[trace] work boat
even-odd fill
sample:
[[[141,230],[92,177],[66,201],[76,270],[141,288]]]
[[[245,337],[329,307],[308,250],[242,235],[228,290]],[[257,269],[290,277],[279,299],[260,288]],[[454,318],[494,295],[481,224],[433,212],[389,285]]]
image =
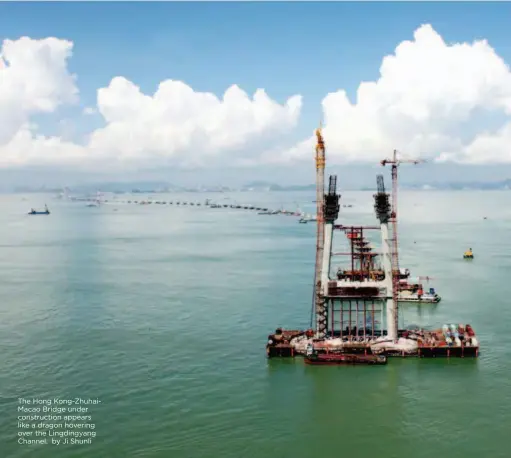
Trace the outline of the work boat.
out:
[[[398,298],[399,302],[433,303],[437,303],[441,301],[441,297],[436,292],[434,288],[431,286],[427,292],[421,280],[428,282],[432,279],[429,277],[418,277],[414,279],[407,278],[405,279],[400,279],[399,286],[399,293]]]
[[[473,259],[474,257],[473,253],[471,249],[470,249],[464,253],[463,258],[466,259]]]
[[[35,209],[31,209],[31,211],[27,214],[32,215],[49,215],[50,213],[50,212],[47,206],[45,204],[45,210],[43,211],[36,211]]]
[[[426,303],[438,303],[441,301],[441,297],[435,293],[431,293],[427,292],[419,297],[417,292],[414,293],[410,291],[400,291],[398,298],[398,302],[403,302]]]

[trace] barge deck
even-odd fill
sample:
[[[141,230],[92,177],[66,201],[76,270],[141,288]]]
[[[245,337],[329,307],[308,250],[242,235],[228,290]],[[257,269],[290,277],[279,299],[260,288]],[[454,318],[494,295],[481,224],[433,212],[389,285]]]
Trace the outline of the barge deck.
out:
[[[268,336],[266,351],[268,358],[305,356],[308,344],[313,344],[315,351],[319,353],[334,354],[382,355],[389,357],[448,358],[475,358],[479,356],[479,343],[470,325],[465,326],[459,325],[460,332],[456,331],[458,337],[453,339],[451,332],[446,333],[443,328],[434,331],[424,330],[399,330],[397,343],[390,341],[385,334],[377,331],[372,336],[364,337],[363,335],[355,336],[337,332],[334,336],[324,339],[314,339],[314,331],[287,330],[277,329],[275,333]]]

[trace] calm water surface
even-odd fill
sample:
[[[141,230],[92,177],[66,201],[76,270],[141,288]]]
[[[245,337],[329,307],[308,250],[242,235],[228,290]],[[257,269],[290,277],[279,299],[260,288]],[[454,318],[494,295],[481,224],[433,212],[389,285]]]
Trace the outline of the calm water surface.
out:
[[[412,192],[400,194],[401,266],[410,268],[413,275],[429,275],[443,299],[439,306],[407,306],[402,309],[406,324],[441,326],[445,322],[470,323],[478,333],[483,351],[479,360],[392,360],[385,367],[305,367],[302,360],[265,360],[265,337],[278,326],[301,327],[309,326],[315,239],[314,224],[298,225],[295,217],[265,216],[240,210],[158,206],[110,205],[88,209],[81,203],[54,201],[49,196],[1,196],[0,240],[0,456],[11,458],[134,457],[171,458],[265,458],[277,451],[280,458],[352,457],[429,458],[433,456],[507,458],[511,423],[511,341],[510,330],[511,262],[509,244],[511,229],[511,192]],[[103,404],[92,408],[98,435],[92,445],[56,446],[22,446],[17,444],[17,397],[98,397]],[[211,195],[220,201],[291,207],[313,212],[313,193],[246,193],[237,195]],[[341,209],[340,224],[375,224],[371,192],[345,193],[341,201],[354,207]],[[51,216],[27,217],[29,207],[44,205],[45,199],[53,211]],[[209,196],[190,194],[186,196],[166,195],[165,199],[201,200]],[[463,261],[462,252],[472,246],[476,260]],[[343,238],[338,236],[335,249],[342,249]]]

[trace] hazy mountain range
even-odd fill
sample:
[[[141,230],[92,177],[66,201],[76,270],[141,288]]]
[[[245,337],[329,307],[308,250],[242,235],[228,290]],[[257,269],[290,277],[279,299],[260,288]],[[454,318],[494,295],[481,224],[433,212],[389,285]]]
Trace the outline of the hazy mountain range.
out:
[[[87,193],[99,191],[105,192],[130,193],[187,192],[227,192],[240,191],[244,192],[257,191],[279,192],[304,191],[315,191],[315,184],[299,185],[284,185],[263,181],[254,181],[239,187],[217,186],[199,186],[189,187],[177,186],[164,182],[147,181],[149,182],[103,183],[70,186],[69,190],[74,193]],[[439,182],[417,183],[406,183],[400,184],[400,189],[419,190],[502,190],[511,189],[511,179],[501,180],[502,181],[484,182]],[[55,188],[22,186],[14,188],[13,192],[24,193],[40,192],[55,193],[63,192],[63,188]],[[363,187],[347,189],[349,190],[375,191],[376,187]],[[391,188],[387,183],[387,189]]]

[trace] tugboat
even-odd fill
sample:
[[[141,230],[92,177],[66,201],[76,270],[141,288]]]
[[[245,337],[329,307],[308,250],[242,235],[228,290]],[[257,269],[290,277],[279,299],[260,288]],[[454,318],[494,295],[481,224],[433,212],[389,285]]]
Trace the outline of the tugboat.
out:
[[[27,214],[32,215],[49,215],[50,213],[49,209],[48,208],[46,204],[45,206],[45,210],[43,211],[36,211],[36,210],[32,208],[30,212]]]
[[[400,288],[398,298],[399,302],[409,302],[437,304],[441,301],[441,297],[436,293],[434,288],[429,288],[429,292],[425,292],[421,283],[410,283],[406,282],[400,282]]]
[[[324,353],[318,354],[314,349],[312,344],[308,344],[305,360],[305,364],[318,365],[354,365],[358,364],[373,365],[382,365],[387,364],[387,357],[383,355],[369,355],[347,354],[328,354]]]
[[[469,250],[464,253],[463,258],[466,259],[473,259],[474,257],[473,253],[471,248],[469,248]]]

